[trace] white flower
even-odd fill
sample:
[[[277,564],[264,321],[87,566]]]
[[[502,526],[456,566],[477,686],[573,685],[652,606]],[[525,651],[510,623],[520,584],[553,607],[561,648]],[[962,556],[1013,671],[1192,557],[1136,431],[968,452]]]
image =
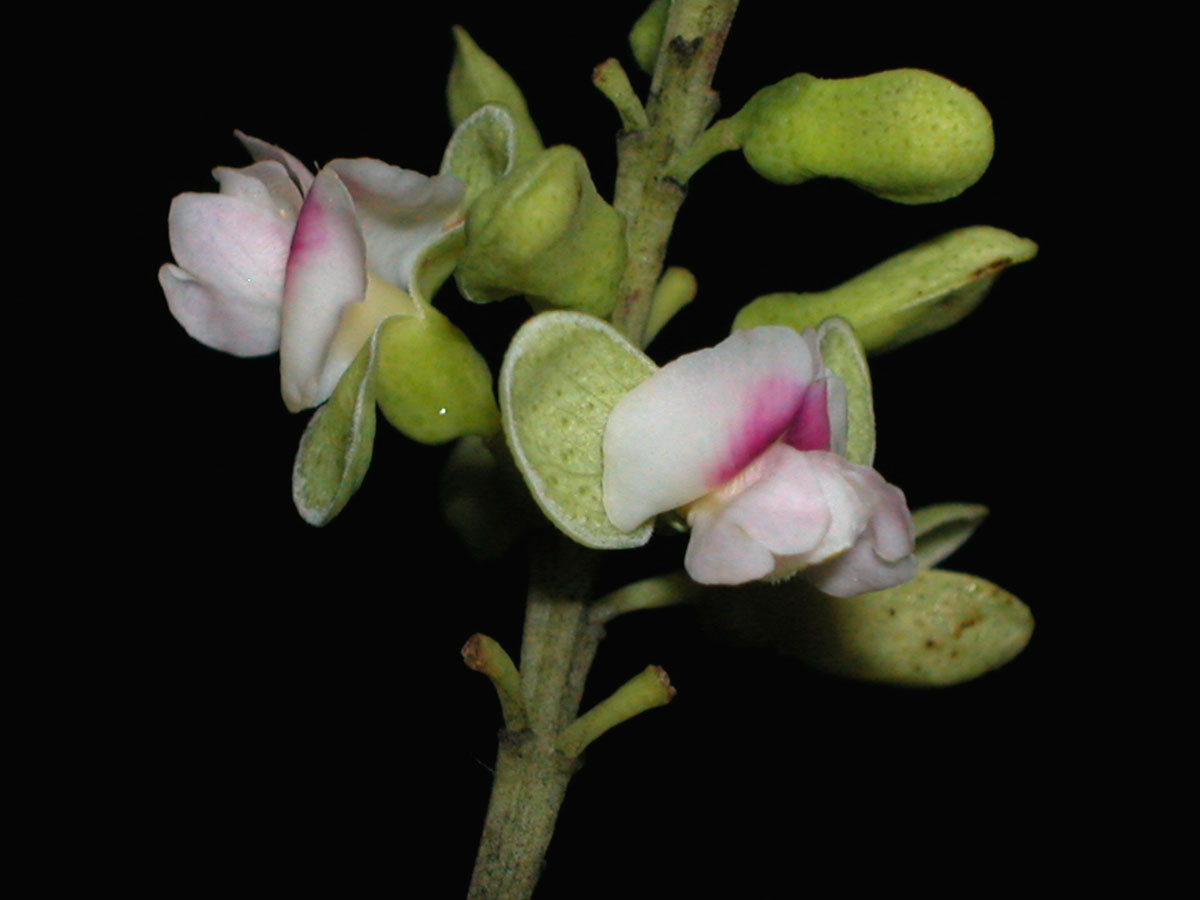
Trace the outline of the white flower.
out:
[[[679,509],[693,529],[684,564],[692,578],[705,584],[739,584],[758,579],[781,580],[799,571],[819,589],[837,596],[850,596],[899,584],[915,574],[912,522],[902,493],[869,467],[853,464],[843,457],[847,428],[844,384],[822,362],[815,334],[779,326],[738,331],[718,346],[684,356],[667,365],[620,400],[609,417],[604,438],[604,502],[609,517],[620,529],[631,530],[658,513]]]
[[[281,385],[285,403],[294,412],[325,401],[364,342],[383,318],[417,312],[412,296],[414,272],[423,252],[462,224],[463,184],[452,176],[426,176],[372,159],[335,160],[314,176],[289,153],[241,133],[237,135],[258,162],[242,169],[216,169],[219,194],[185,193],[173,199],[168,229],[176,264],[165,264],[158,274],[171,311],[192,337],[217,349],[247,357],[280,351]]]

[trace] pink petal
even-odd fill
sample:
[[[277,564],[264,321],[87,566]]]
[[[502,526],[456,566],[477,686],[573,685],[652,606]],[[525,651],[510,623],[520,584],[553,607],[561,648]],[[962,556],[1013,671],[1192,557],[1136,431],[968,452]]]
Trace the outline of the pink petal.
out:
[[[406,291],[411,287],[414,268],[421,252],[463,221],[465,184],[453,175],[426,176],[372,159],[339,159],[328,164],[342,180],[353,199],[365,238],[368,268]]]
[[[278,314],[293,223],[279,215],[275,208],[247,198],[244,191],[230,194],[183,193],[172,200],[168,221],[170,244],[178,266],[164,266],[159,275],[171,311],[193,337],[214,348],[239,355],[255,355],[272,352],[279,344]]]
[[[326,167],[316,177],[300,211],[288,261],[283,297],[280,343],[282,392],[288,409],[296,411],[320,404],[330,395],[346,365],[328,365],[328,355],[346,306],[364,299],[367,284],[364,242],[352,199],[336,174]]]
[[[683,356],[666,366],[621,399],[608,419],[604,440],[604,501],[609,517],[619,528],[630,530],[653,515],[688,504],[728,482],[790,428],[801,409],[818,368],[810,342],[789,327],[766,327],[739,331],[715,347]]]
[[[279,147],[235,130],[234,134],[256,161],[273,160],[283,165],[302,193],[307,193],[313,181],[313,176],[310,172],[296,157]]]

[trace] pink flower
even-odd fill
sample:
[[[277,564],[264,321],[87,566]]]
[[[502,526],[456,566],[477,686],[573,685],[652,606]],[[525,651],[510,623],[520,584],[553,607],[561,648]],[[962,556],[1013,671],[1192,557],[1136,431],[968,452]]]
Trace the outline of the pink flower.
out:
[[[165,264],[158,274],[170,309],[191,336],[211,347],[245,357],[280,351],[281,386],[286,406],[295,412],[325,401],[358,351],[382,318],[415,314],[414,273],[424,251],[462,224],[463,184],[452,176],[429,177],[371,159],[335,160],[314,176],[294,157],[279,148],[239,133],[240,139],[257,162],[242,169],[219,168],[213,172],[221,188],[218,194],[184,193],[173,200],[168,220],[171,245],[176,264]]]
[[[631,530],[658,513],[679,509],[693,529],[684,564],[692,579],[704,584],[739,584],[759,579],[780,580],[799,572],[825,593],[847,597],[900,584],[915,575],[912,521],[902,493],[871,468],[851,463],[843,457],[847,428],[844,384],[823,364],[815,333],[778,326],[738,331],[716,347],[688,354],[664,367],[620,400],[609,417],[604,438],[604,502],[609,517],[620,529]]]

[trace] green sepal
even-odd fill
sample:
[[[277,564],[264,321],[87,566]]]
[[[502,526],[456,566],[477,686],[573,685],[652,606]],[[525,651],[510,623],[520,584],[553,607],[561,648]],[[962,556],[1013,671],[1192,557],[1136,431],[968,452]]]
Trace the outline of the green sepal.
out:
[[[346,370],[330,398],[313,414],[301,438],[293,470],[293,500],[303,520],[314,526],[323,526],[336,517],[359,487],[371,462],[376,425],[374,379],[370,376],[374,363],[376,340],[374,334]]]
[[[453,28],[456,50],[447,82],[447,99],[452,124],[457,127],[485,104],[499,104],[507,108],[515,125],[517,159],[522,160],[530,158],[544,148],[539,132],[530,115],[524,96],[514,80],[495,60],[483,51],[463,28],[457,26]]]
[[[489,103],[475,111],[456,128],[445,151],[440,170],[440,174],[454,174],[466,184],[464,207],[468,208],[475,198],[510,172],[516,160],[516,133],[512,116],[505,107]]]
[[[890,258],[863,273],[827,291],[808,293],[774,293],[757,298],[739,312],[733,324],[734,330],[770,325],[785,325],[800,330],[815,326],[828,317],[838,315],[850,322],[868,353],[884,352],[956,324],[979,305],[1000,273],[1009,266],[1032,259],[1037,254],[1037,244],[1004,230],[987,226],[975,226],[948,232]]]
[[[466,244],[455,273],[460,292],[474,302],[491,302],[522,294],[535,301],[605,317],[615,305],[627,254],[622,217],[597,193],[582,155],[574,147],[557,146],[516,167],[510,174],[480,194],[472,204],[466,220]]]
[[[992,158],[994,141],[990,114],[974,94],[943,77],[921,69],[895,69],[855,78],[825,80],[801,73],[761,90],[733,117],[747,163],[766,179],[783,184],[797,184],[819,176],[845,179],[882,198],[906,204],[938,202],[958,195],[980,179]]]
[[[816,334],[824,364],[840,378],[846,389],[847,435],[845,448],[837,448],[849,462],[867,466],[872,465],[875,452],[875,424],[870,373],[863,349],[850,325],[843,318],[828,318],[817,327]]]
[[[705,611],[710,621],[730,639],[769,646],[824,672],[857,680],[914,688],[944,687],[972,680],[1011,661],[1028,644],[1034,625],[1031,611],[1014,596],[980,577],[930,568],[903,585],[851,598],[828,597],[798,578],[777,586],[756,585],[708,593]]]
[[[378,350],[375,361],[375,397],[383,414],[392,425],[411,439],[428,444],[440,444],[469,434],[486,435],[499,430],[499,414],[492,391],[492,377],[486,362],[463,333],[435,308],[424,307],[422,316],[395,316],[383,321],[378,328]]]
[[[912,513],[915,539],[915,553],[920,569],[928,569],[942,561],[966,542],[980,525],[988,512],[987,507],[977,504],[947,503],[925,507]]]
[[[631,51],[637,64],[642,71],[648,74],[652,73],[655,66],[670,10],[670,0],[653,0],[649,6],[635,22],[628,36]]]
[[[610,325],[594,317],[569,311],[550,311],[531,318],[516,333],[505,356],[499,383],[500,407],[505,433],[514,460],[538,506],[559,529],[580,544],[604,550],[640,546],[648,541],[654,528],[651,520],[631,532],[620,531],[608,518],[603,503],[603,436],[610,412],[623,395],[657,371],[655,364]]]

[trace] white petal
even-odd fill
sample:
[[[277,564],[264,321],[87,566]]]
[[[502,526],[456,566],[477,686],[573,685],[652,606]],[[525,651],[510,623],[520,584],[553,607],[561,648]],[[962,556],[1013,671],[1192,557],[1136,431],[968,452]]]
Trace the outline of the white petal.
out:
[[[691,518],[692,531],[685,557],[685,569],[693,580],[702,584],[736,585],[764,578],[774,570],[776,560],[769,550],[745,532],[738,524],[719,514],[703,511]]]
[[[609,517],[618,527],[629,531],[649,517],[696,500],[733,478],[790,427],[818,370],[809,342],[789,327],[766,327],[739,331],[715,347],[683,356],[667,365],[620,400],[608,420],[604,440],[604,501]]]
[[[299,214],[287,267],[282,309],[280,342],[282,391],[287,408],[296,411],[319,404],[326,399],[342,373],[327,370],[327,358],[346,306],[363,300],[366,289],[365,247],[350,195],[332,170],[325,168],[316,177]]]
[[[240,355],[253,355],[270,352],[278,346],[278,315],[293,224],[279,217],[274,210],[236,195],[184,193],[172,200],[168,221],[170,243],[178,268],[165,268],[160,276],[171,310],[194,338],[215,348]],[[202,285],[204,300],[195,289]]]
[[[274,161],[265,161],[239,169],[220,167],[214,170],[213,175],[218,182],[222,194],[239,197],[263,209],[272,210],[281,218],[294,224],[302,203],[302,196],[295,183],[281,164]]]
[[[279,147],[235,130],[234,134],[256,161],[273,160],[283,165],[302,193],[307,193],[314,179],[312,174],[296,157]]]
[[[462,222],[465,184],[453,175],[426,176],[372,159],[338,159],[329,164],[339,175],[353,199],[366,241],[368,268],[404,290],[410,289],[415,265],[422,251]]]
[[[896,487],[887,483],[873,469],[854,465],[848,477],[871,510],[868,522],[858,539],[849,550],[821,565],[805,570],[804,577],[822,591],[833,596],[847,597],[895,586],[908,580],[916,574],[917,562],[913,554],[914,536],[912,522],[903,493]]]
[[[279,343],[279,316],[277,307],[268,304],[232,303],[225,297],[216,295],[210,287],[174,264],[164,264],[159,270],[159,279],[170,310],[191,337],[211,347],[240,356],[255,356],[275,352]]]

